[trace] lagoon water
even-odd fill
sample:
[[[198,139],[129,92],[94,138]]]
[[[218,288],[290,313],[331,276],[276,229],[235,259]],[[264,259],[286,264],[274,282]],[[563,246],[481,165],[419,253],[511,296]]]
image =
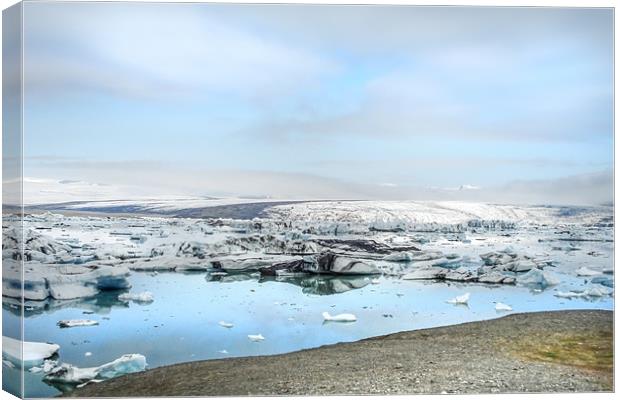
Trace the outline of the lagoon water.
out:
[[[565,299],[554,297],[555,289],[538,290],[519,286],[449,283],[401,280],[395,277],[383,276],[373,283],[368,277],[345,278],[319,277],[291,278],[286,281],[266,280],[247,275],[212,277],[204,273],[158,273],[134,272],[130,277],[133,292],[151,291],[155,302],[145,304],[120,302],[116,299],[121,292],[105,292],[94,298],[65,302],[50,302],[45,309],[27,311],[24,322],[25,340],[56,343],[60,345],[59,360],[80,367],[93,367],[113,360],[124,354],[139,353],[146,356],[149,368],[189,361],[282,353],[340,342],[346,342],[400,331],[426,328],[500,317],[509,313],[495,311],[494,302],[509,304],[517,312],[596,308],[613,309],[613,297]],[[25,372],[25,397],[49,397],[71,388],[50,386],[42,381],[42,375]],[[336,313],[354,313],[358,319],[355,323],[324,323],[321,313],[325,311]],[[64,328],[56,326],[59,319],[97,319],[99,326]],[[467,292],[472,293],[468,306],[447,304],[446,300]],[[3,304],[4,322],[19,324],[8,303]],[[581,278],[562,275],[563,284],[580,284]],[[4,380],[18,377],[15,371],[5,367],[3,373]],[[248,339],[248,335],[261,333],[266,339],[254,343]],[[233,323],[232,329],[219,326],[220,321]]]

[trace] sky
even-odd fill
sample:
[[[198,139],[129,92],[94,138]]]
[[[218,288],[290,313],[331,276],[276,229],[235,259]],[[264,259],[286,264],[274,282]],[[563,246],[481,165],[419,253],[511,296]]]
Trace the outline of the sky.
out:
[[[27,3],[24,10],[24,100],[25,182],[42,201],[63,201],[62,194],[74,189],[86,198],[129,198],[139,196],[245,196],[318,199],[461,200],[542,204],[597,204],[613,202],[613,15],[611,9],[279,5],[80,3]]]

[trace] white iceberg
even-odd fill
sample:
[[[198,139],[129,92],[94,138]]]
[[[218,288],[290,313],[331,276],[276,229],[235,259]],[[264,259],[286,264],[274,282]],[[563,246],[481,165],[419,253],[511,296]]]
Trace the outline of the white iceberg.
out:
[[[43,379],[49,382],[74,383],[82,383],[96,379],[99,380],[109,379],[123,375],[136,372],[144,371],[147,365],[145,356],[138,354],[127,354],[113,361],[97,367],[83,368],[79,368],[72,365],[64,363],[54,368],[45,375]]]
[[[251,335],[252,334],[248,335],[248,339],[254,342],[256,342],[261,341],[265,339],[262,335],[263,334]]]
[[[35,373],[44,373],[44,374],[48,373],[54,368],[58,365],[58,360],[46,359],[41,366],[35,366],[30,368],[28,372]]]
[[[506,304],[499,302],[497,302],[495,306],[495,310],[498,311],[511,311],[513,310],[512,307]]]
[[[127,302],[132,301],[139,303],[149,303],[154,301],[154,297],[152,293],[148,291],[138,293],[125,293],[118,296],[118,300]]]
[[[97,325],[100,323],[98,321],[86,319],[78,319],[74,320],[61,320],[57,322],[57,325],[62,328],[66,328],[84,326],[92,326]]]
[[[232,328],[234,325],[231,323],[223,321],[221,321],[220,320],[219,325],[225,328]]]
[[[460,296],[456,296],[456,297],[447,301],[448,303],[453,304],[468,304],[469,298],[470,298],[470,294],[469,292]]]
[[[46,343],[21,341],[7,336],[3,336],[2,351],[3,355],[11,361],[15,363],[27,366],[39,365],[43,363],[45,359],[49,358],[56,354],[60,348],[60,345]]]
[[[324,321],[339,322],[355,322],[358,318],[354,315],[349,313],[345,313],[332,316],[327,312],[323,312],[322,315],[324,319]]]
[[[522,275],[517,277],[517,282],[522,285],[529,286],[539,286],[544,289],[545,288],[559,284],[560,280],[553,274],[549,272],[538,269],[533,269],[528,272]]]
[[[602,274],[602,272],[596,271],[586,267],[582,267],[577,270],[576,271],[577,276],[584,276],[584,277],[600,275]]]

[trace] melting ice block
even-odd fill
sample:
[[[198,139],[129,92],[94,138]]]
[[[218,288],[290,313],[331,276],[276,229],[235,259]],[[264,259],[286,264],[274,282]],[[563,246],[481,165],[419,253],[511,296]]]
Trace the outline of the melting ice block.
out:
[[[76,320],[61,320],[57,322],[57,325],[62,328],[67,328],[83,326],[90,326],[99,325],[98,321],[86,319],[78,319]]]
[[[154,298],[152,293],[148,291],[144,291],[146,292],[136,293],[126,293],[119,295],[118,299],[121,301],[132,301],[140,303],[149,303],[154,301]]]
[[[517,282],[523,285],[528,286],[538,286],[543,289],[552,286],[559,284],[560,280],[553,274],[549,272],[543,271],[539,269],[533,269],[528,272],[522,275],[517,278]]]
[[[506,304],[499,302],[497,302],[495,306],[495,310],[498,311],[511,311],[513,310],[512,307]]]
[[[21,341],[16,339],[5,336],[3,336],[2,351],[4,357],[9,359],[9,361],[26,366],[34,366],[42,364],[44,360],[49,358],[56,354],[60,348],[60,345],[46,343]],[[23,346],[23,359],[22,356],[22,344]]]
[[[448,303],[453,304],[468,304],[468,301],[470,297],[470,293],[466,293],[464,294],[456,297],[447,301]]]
[[[357,319],[355,315],[346,313],[336,315],[332,316],[327,312],[323,312],[322,315],[325,321],[340,322],[355,322]]]
[[[248,339],[254,342],[256,342],[261,341],[265,339],[262,335],[263,334],[258,334],[256,335],[248,335]]]
[[[127,354],[113,361],[97,367],[85,368],[79,368],[72,365],[64,363],[54,368],[42,378],[49,382],[74,383],[81,383],[93,380],[100,380],[109,379],[123,375],[136,372],[144,371],[147,365],[145,356],[138,354]]]

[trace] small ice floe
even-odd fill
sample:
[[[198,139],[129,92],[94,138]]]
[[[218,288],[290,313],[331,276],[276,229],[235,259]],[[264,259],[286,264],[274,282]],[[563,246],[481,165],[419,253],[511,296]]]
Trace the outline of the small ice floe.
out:
[[[87,357],[88,357],[92,356],[92,352],[85,352],[84,356]]]
[[[152,293],[148,291],[138,293],[126,293],[119,295],[118,300],[127,302],[132,301],[139,303],[149,303],[154,301],[154,297]]]
[[[371,284],[375,285],[380,283],[380,280],[378,279],[372,279],[371,282]]]
[[[559,284],[560,282],[559,278],[553,274],[549,272],[540,270],[536,268],[537,269],[533,269],[517,278],[517,282],[522,285],[531,287],[536,288],[540,288],[545,289],[545,288]]]
[[[223,354],[229,354],[229,352],[227,350],[223,349],[221,350],[219,350],[218,353]]]
[[[454,298],[447,301],[447,303],[454,304],[463,304],[467,305],[470,297],[470,293],[469,292],[459,296],[458,296]]]
[[[220,320],[219,325],[225,328],[232,328],[234,325],[231,323],[223,321],[221,321]]]
[[[36,342],[22,342],[19,340],[5,336],[3,336],[2,347],[2,355],[7,358],[15,364],[18,364],[26,366],[34,366],[42,364],[47,359],[51,357],[59,351],[60,346],[56,344],[52,344]]]
[[[512,307],[506,304],[499,302],[497,302],[495,306],[495,310],[498,311],[511,311],[513,310]]]
[[[337,322],[355,322],[358,318],[354,315],[349,313],[345,313],[332,316],[327,312],[323,312],[322,315],[324,319],[324,321]]]
[[[98,321],[87,319],[78,319],[74,320],[61,320],[57,322],[57,325],[62,328],[67,328],[83,326],[92,326],[97,325],[100,323]]]
[[[48,373],[54,368],[57,366],[58,362],[57,360],[46,359],[41,366],[35,366],[29,369],[29,372],[37,374],[38,373]]]
[[[144,371],[147,365],[145,356],[138,354],[127,354],[113,361],[97,367],[85,368],[79,368],[72,365],[64,363],[57,366],[47,373],[43,378],[44,381],[50,382],[69,383],[78,384],[94,380],[102,380],[109,379],[123,375],[136,372]]]
[[[585,276],[583,277],[600,275],[603,273],[601,272],[590,269],[586,267],[582,267],[577,270],[576,271],[577,276]]]
[[[565,298],[571,299],[572,298],[585,298],[583,297],[598,298],[608,296],[612,294],[613,290],[607,287],[600,285],[594,285],[589,287],[582,291],[569,291],[567,292],[559,291],[553,295],[556,297]]]
[[[261,335],[263,334],[251,335],[252,334],[248,335],[248,339],[254,342],[263,341],[265,338]]]
[[[158,275],[158,272],[156,271],[154,271],[150,273],[150,276],[154,277]]]

